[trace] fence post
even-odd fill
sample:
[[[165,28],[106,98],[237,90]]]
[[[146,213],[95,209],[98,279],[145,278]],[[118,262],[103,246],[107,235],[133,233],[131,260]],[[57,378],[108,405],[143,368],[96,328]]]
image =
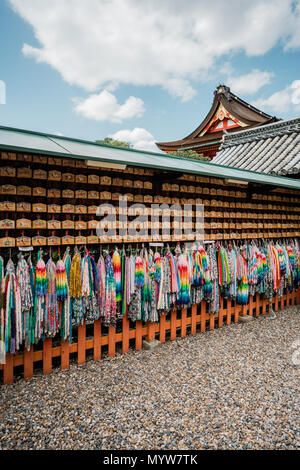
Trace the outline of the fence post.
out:
[[[278,310],[278,305],[279,301],[278,292],[275,297],[275,307],[274,309],[276,313]]]
[[[12,354],[6,354],[6,362],[4,365],[3,376],[3,380],[4,384],[12,384],[14,380],[14,371],[13,360],[14,358]]]
[[[170,338],[171,340],[175,340],[176,338],[176,325],[177,313],[175,309],[171,311],[170,329]]]
[[[186,335],[186,325],[187,313],[187,309],[182,309],[181,314],[181,337],[185,337]]]
[[[25,379],[30,378],[33,376],[33,352],[34,348],[31,344],[29,352],[25,347],[24,352],[24,377]]]
[[[78,326],[78,349],[77,353],[78,361],[77,359],[78,365],[81,365],[85,363],[86,353],[86,343],[85,345],[86,339],[86,325],[84,320],[84,324]]]
[[[206,301],[204,300],[202,300],[201,305],[201,310],[200,327],[200,331],[203,332],[205,331],[206,327]]]
[[[297,304],[300,304],[300,288],[298,288],[297,291]]]
[[[69,368],[69,340],[64,341],[62,337],[61,340],[61,369],[64,370]]]
[[[240,306],[238,305],[237,304],[236,299],[234,302],[234,322],[237,323],[238,321],[239,314],[240,310]]]
[[[227,299],[227,309],[226,324],[229,325],[231,324],[231,315],[232,307],[232,303],[231,299]]]
[[[256,300],[255,307],[256,311],[255,315],[257,318],[260,314],[260,295],[257,291],[256,296]]]
[[[287,309],[290,305],[290,293],[291,292],[287,291],[287,296],[286,294],[287,299],[286,301]]]
[[[108,337],[108,356],[111,357],[115,355],[115,334],[116,328],[112,326],[109,326]]]
[[[122,323],[122,353],[125,354],[129,351],[129,321],[127,317],[127,313],[123,316]]]
[[[137,320],[136,323],[136,340],[135,342],[136,350],[140,350],[142,347],[142,322],[141,320]]]
[[[164,343],[165,341],[165,327],[166,317],[165,313],[160,316],[160,342]]]
[[[48,374],[52,372],[52,339],[50,338],[45,338],[44,342],[43,343],[43,373],[44,375]]]
[[[155,339],[155,323],[148,321],[147,322],[147,341],[151,342],[152,341]]]
[[[221,327],[223,326],[223,312],[224,314],[223,307],[223,299],[224,298],[220,297],[220,305],[218,317],[218,326]],[[227,309],[228,307],[228,300],[227,302]]]
[[[94,343],[93,348],[94,360],[96,361],[101,359],[101,319],[99,319],[94,322]]]
[[[249,310],[248,312],[249,316],[253,316],[253,297],[251,294],[249,297]]]
[[[197,304],[193,304],[191,307],[191,333],[192,335],[196,333],[196,322],[197,308]]]

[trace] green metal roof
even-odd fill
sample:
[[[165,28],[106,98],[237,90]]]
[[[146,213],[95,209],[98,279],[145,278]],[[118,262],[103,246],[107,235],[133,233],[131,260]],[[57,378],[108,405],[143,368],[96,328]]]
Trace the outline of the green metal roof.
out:
[[[277,176],[218,165],[207,162],[166,155],[168,154],[150,152],[98,144],[94,142],[31,131],[0,126],[0,149],[59,156],[66,158],[76,158],[101,161],[109,163],[117,163],[156,169],[169,170],[206,176],[242,180],[257,183],[284,187],[292,189],[300,189],[300,180]]]

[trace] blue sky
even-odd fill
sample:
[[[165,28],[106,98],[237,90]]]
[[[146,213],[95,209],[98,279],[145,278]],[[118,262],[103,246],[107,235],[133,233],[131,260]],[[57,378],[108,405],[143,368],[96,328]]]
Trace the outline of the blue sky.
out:
[[[135,148],[156,149],[153,142],[179,139],[193,131],[209,111],[215,87],[220,83],[230,85],[233,92],[270,114],[286,119],[300,115],[300,1],[284,0],[272,2],[264,0],[232,0],[230,12],[226,7],[228,2],[217,0],[210,7],[202,0],[166,0],[162,2],[141,0],[51,0],[0,0],[0,79],[6,84],[6,104],[0,104],[0,123],[4,125],[93,140],[111,135],[131,141]]]

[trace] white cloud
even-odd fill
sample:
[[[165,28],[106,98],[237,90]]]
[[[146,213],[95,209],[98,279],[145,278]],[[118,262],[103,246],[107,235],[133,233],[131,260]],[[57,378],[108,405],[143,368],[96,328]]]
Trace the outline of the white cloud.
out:
[[[255,101],[253,104],[258,107],[262,109],[269,109],[274,112],[283,113],[298,111],[300,111],[300,80],[296,80],[282,90],[276,92],[267,98],[266,99],[262,98]]]
[[[271,83],[271,78],[275,75],[271,72],[258,70],[259,69],[253,69],[250,73],[238,76],[228,76],[227,82],[231,88],[231,91],[236,94],[247,95],[255,94],[257,92],[265,85]]]
[[[159,152],[159,150],[155,144],[155,140],[152,134],[143,128],[135,128],[132,130],[124,129],[117,132],[108,136],[114,139],[131,143],[134,149],[136,149],[148,151]]]
[[[204,0],[163,0],[142,1],[137,0],[38,0],[9,0],[14,9],[32,26],[39,46],[35,47],[29,44],[24,44],[23,53],[39,62],[47,63],[60,73],[64,80],[71,84],[79,86],[92,93],[105,89],[112,91],[120,84],[160,86],[186,102],[196,94],[193,83],[206,78],[213,70],[216,60],[242,51],[249,56],[262,55],[279,43],[286,48],[300,47],[300,0],[273,0],[270,7],[270,0],[230,0],[230,7],[226,6],[223,0],[208,2]]]
[[[91,94],[87,99],[74,99],[74,110],[85,117],[99,121],[106,121],[106,120],[117,123],[121,123],[125,119],[142,116],[145,110],[143,101],[141,99],[131,96],[121,105],[119,105],[115,96],[107,90],[103,90],[100,94]]]

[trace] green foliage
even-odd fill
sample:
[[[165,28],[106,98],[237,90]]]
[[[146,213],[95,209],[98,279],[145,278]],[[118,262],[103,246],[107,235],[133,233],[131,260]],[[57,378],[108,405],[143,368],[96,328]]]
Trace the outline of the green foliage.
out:
[[[128,148],[132,148],[132,146],[129,142],[114,140],[113,138],[107,137],[105,139],[101,140],[96,140],[96,143],[101,144],[113,146],[120,147]]]
[[[210,158],[201,154],[200,154],[193,150],[178,150],[175,152],[170,152],[167,154],[171,155],[178,156],[182,158],[188,158],[203,161],[210,161]]]

